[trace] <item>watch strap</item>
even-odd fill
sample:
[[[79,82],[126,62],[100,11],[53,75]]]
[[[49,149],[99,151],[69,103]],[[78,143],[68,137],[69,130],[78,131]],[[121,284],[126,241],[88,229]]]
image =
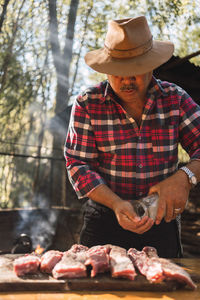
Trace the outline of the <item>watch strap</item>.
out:
[[[197,180],[195,175],[188,167],[184,166],[179,169],[182,170],[187,174],[187,175],[190,183],[194,186],[197,184]],[[190,179],[192,179],[193,176],[195,179],[195,185],[194,182]]]

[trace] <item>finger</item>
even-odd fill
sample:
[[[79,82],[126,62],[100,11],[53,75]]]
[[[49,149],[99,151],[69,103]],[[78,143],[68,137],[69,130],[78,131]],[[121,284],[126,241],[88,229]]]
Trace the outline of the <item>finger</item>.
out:
[[[122,216],[121,214],[120,224],[124,229],[129,230],[135,232],[137,231],[137,228],[142,226],[146,223],[149,218],[147,216],[141,219],[138,220],[140,221],[134,222],[126,216],[128,215],[123,214]]]
[[[166,207],[165,221],[168,222],[170,222],[172,219],[174,215],[174,205],[170,204],[172,205],[168,204]]]
[[[126,214],[121,214],[120,219],[118,221],[121,227],[122,227],[127,230],[135,231],[136,227],[137,228],[139,222],[140,222],[140,218],[139,221],[134,221],[132,220],[134,219],[130,219]]]
[[[137,215],[136,215],[135,211],[133,215],[129,214],[124,215],[132,222],[136,223],[140,222],[141,218]]]
[[[141,219],[140,220],[137,224],[137,227],[140,227],[146,224],[149,219],[149,217],[147,216],[145,216]]]
[[[137,223],[137,225],[134,224],[134,227],[133,224],[130,224],[130,226],[128,230],[134,231],[134,232],[138,233],[142,233],[150,229],[154,222],[154,221],[146,216],[144,217],[143,217],[141,221]]]
[[[139,234],[141,234],[147,231],[153,226],[154,222],[154,220],[150,218],[149,218],[146,223],[142,225],[136,229],[138,231],[135,231]]]
[[[155,193],[157,193],[160,197],[160,189],[158,185],[156,185],[151,187],[150,188],[148,194],[149,195]]]
[[[159,225],[161,221],[165,215],[166,207],[166,203],[160,198],[158,205],[158,207],[156,219],[155,224],[158,225]]]
[[[177,214],[173,213],[173,217],[172,218],[173,220],[176,219]]]
[[[174,208],[173,216],[174,220],[177,216],[178,215],[182,213],[183,211],[184,210],[180,208],[176,209],[178,208]]]
[[[141,219],[136,213],[131,205],[131,209],[128,211],[126,211],[125,215],[132,221],[135,223],[136,221],[136,223],[140,221]]]
[[[182,204],[179,204],[175,203],[173,211],[173,219],[175,219],[177,215],[181,214],[184,210],[184,208]]]

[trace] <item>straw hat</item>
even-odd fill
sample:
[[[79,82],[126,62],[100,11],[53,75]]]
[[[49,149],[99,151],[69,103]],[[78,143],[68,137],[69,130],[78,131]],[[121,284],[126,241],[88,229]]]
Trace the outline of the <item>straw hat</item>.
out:
[[[104,47],[100,49],[91,51],[86,54],[85,59],[86,64],[96,71],[102,73],[121,76],[128,76],[142,74],[149,72],[166,62],[172,56],[174,49],[173,43],[169,41],[154,41],[146,19],[143,15],[136,18],[131,18],[120,20],[112,20],[108,22],[108,31],[106,35]]]

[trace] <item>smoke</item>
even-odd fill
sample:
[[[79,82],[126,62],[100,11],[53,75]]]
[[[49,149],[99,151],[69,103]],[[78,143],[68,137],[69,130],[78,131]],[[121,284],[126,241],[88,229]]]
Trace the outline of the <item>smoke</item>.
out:
[[[47,124],[47,128],[49,129],[52,134],[58,134],[62,137],[66,137],[67,130],[71,112],[71,105],[69,106],[64,105],[61,111],[53,117],[50,120]]]
[[[37,204],[40,203],[40,206],[37,208],[30,208],[19,210],[19,221],[15,229],[15,233],[16,239],[20,234],[24,233],[30,236],[33,246],[34,250],[39,244],[42,248],[47,249],[51,246],[52,240],[56,232],[57,223],[58,215],[58,210],[48,208],[47,201],[48,200],[41,196],[37,198]]]

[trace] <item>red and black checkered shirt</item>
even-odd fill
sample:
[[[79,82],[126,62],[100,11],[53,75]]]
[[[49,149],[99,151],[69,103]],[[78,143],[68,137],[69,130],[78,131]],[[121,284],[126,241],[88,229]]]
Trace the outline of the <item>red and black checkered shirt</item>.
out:
[[[182,147],[187,151],[191,159],[200,159],[200,108],[183,89],[174,84],[157,80],[153,77],[148,91],[146,104],[143,112],[141,125],[139,129],[133,118],[129,116],[119,103],[118,98],[114,93],[107,80],[94,87],[88,89],[81,95],[77,99],[73,105],[68,133],[65,146],[65,150],[66,164],[70,180],[79,198],[85,197],[94,189],[99,185],[105,183],[117,194],[125,200],[136,199],[147,194],[150,187],[154,185],[172,174],[177,170],[178,158],[178,144],[181,143]]]

